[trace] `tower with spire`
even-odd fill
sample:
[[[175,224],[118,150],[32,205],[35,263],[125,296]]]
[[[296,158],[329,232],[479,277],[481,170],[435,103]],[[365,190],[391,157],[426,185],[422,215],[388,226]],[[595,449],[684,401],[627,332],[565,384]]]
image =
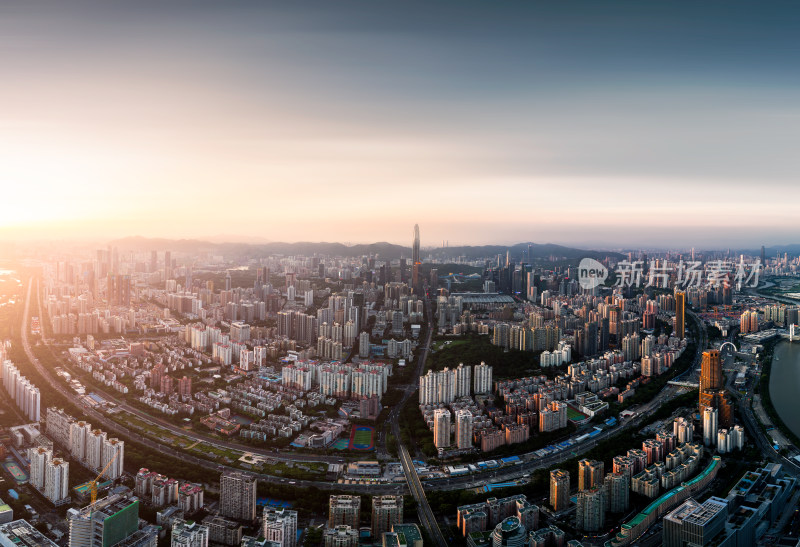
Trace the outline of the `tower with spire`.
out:
[[[415,223],[412,247],[412,284],[415,289],[418,285],[419,280],[420,254],[420,238],[419,225]]]

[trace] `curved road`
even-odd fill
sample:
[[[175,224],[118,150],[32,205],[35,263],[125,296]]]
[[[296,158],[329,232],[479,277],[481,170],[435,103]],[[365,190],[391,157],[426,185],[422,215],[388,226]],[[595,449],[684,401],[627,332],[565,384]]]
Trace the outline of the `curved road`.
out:
[[[605,430],[596,437],[574,446],[569,450],[542,458],[535,457],[532,453],[520,455],[524,463],[504,470],[493,470],[465,476],[426,481],[426,488],[434,490],[455,490],[480,486],[491,480],[505,481],[518,478],[539,468],[545,468],[581,454],[593,448],[596,444],[640,423],[644,417],[674,395],[675,389],[669,385],[652,400],[637,409],[638,416],[625,422],[615,429]],[[305,461],[340,462],[341,457],[294,454],[289,455],[223,441],[192,431],[188,431],[130,406],[101,390],[96,390],[104,397],[141,420],[163,427],[171,432],[219,447],[253,452],[275,460],[292,461]],[[210,469],[218,469],[222,466],[213,462],[194,457],[145,437],[122,426],[96,411],[87,408],[83,411],[94,421],[113,431],[119,431],[142,444],[179,458],[191,461]],[[376,493],[393,493],[400,489],[405,490],[406,485],[402,483],[373,485],[349,485],[320,481],[291,480],[282,477],[260,474],[261,478],[274,482],[285,483],[290,482],[302,486]],[[30,298],[32,281],[28,288],[22,327],[23,344],[26,354],[31,362],[54,389],[80,407],[77,395],[60,383],[43,367],[32,353],[27,336]],[[390,412],[387,422],[398,443],[402,457],[403,453],[398,421],[400,411],[416,390],[414,384],[405,386],[402,399]],[[422,374],[429,350],[433,332],[431,304],[429,300],[426,304],[428,319],[427,337],[418,359],[414,379]],[[419,478],[410,459],[406,462],[401,458],[412,495]],[[693,365],[687,373],[691,374],[698,365],[706,344],[705,329],[699,327],[700,336]],[[421,488],[417,491],[422,494],[417,501],[424,514],[430,510]],[[385,434],[382,430],[379,442],[385,447]],[[435,526],[430,532],[439,544]],[[697,316],[689,312],[693,319],[699,323]],[[39,314],[41,318],[41,302],[39,301]]]
[[[28,336],[31,295],[34,280],[30,279],[22,318],[21,339],[24,351],[28,359],[39,375],[47,381],[51,388],[81,409],[86,418],[108,430],[125,436],[148,448],[217,472],[226,469],[240,469],[222,465],[196,457],[148,438],[119,424],[96,410],[83,406],[78,399],[77,395],[56,379],[41,363],[32,352]],[[252,473],[265,481],[281,484],[288,484],[334,490],[353,491],[363,493],[394,493],[399,490],[405,490],[405,485],[401,483],[376,485],[368,484],[341,484],[333,482],[293,479],[265,474]],[[151,417],[125,405],[119,405],[133,414],[152,423]],[[172,425],[169,429],[185,436],[194,436],[183,430]],[[224,446],[228,445],[211,440],[210,444]],[[261,451],[271,458],[276,459],[272,453]],[[39,313],[41,318],[41,304],[39,300]],[[202,442],[209,442],[202,438],[197,438]],[[229,447],[241,449],[233,444]],[[38,278],[36,281],[38,290]]]

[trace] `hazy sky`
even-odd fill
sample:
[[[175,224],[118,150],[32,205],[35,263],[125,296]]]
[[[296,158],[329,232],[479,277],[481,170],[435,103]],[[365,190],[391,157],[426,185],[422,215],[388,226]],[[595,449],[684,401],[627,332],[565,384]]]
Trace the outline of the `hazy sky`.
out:
[[[224,234],[285,241],[316,240],[409,242],[414,222],[421,225],[423,245],[531,241],[616,247],[626,245],[754,245],[800,241],[800,150],[800,7],[794,2],[514,1],[331,1],[237,2],[95,1],[0,3],[0,235],[20,237],[120,236],[207,237]]]

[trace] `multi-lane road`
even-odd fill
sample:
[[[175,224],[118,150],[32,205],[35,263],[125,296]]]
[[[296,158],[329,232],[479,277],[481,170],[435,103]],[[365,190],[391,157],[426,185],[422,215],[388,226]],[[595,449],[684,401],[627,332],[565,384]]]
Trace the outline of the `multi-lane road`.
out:
[[[403,443],[400,434],[399,421],[399,413],[415,391],[407,388],[400,403],[393,408],[390,414],[389,421],[393,434],[397,440],[401,464],[402,464],[410,491],[418,506],[418,516],[429,537],[433,540],[437,547],[446,547],[447,544],[428,501],[423,487],[408,449]],[[418,357],[414,378],[417,378],[422,375],[432,339],[433,326],[431,306],[430,300],[426,300],[425,304],[427,320],[427,328],[426,339]]]

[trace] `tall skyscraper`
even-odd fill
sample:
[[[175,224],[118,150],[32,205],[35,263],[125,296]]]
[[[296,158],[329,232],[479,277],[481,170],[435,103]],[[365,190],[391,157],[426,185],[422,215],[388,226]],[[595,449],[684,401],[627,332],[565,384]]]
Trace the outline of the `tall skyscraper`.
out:
[[[570,476],[568,471],[557,469],[550,472],[550,504],[557,513],[567,508],[569,504],[570,484]]]
[[[412,246],[412,283],[415,288],[418,286],[419,278],[419,268],[421,264],[420,257],[420,238],[419,225],[415,223],[414,230],[414,234]]]
[[[172,276],[172,268],[171,251],[165,251],[164,259],[165,275],[165,280],[169,280]]]
[[[709,350],[702,353],[701,369],[700,388],[701,392],[707,390],[714,390],[721,389],[723,384],[722,366],[719,350]]]
[[[256,519],[256,492],[257,482],[254,477],[237,471],[227,471],[222,474],[220,481],[220,511],[223,516],[246,521],[252,521]]]
[[[762,268],[765,266],[766,262],[765,246],[762,245],[761,248],[760,255],[760,259]]]
[[[676,291],[675,294],[676,311],[675,316],[675,335],[682,339],[685,338],[685,315],[686,293],[682,291]]]
[[[699,397],[699,412],[701,416],[707,406],[718,410],[718,427],[729,429],[733,424],[733,404],[724,389],[724,380],[719,350],[710,350],[703,353],[702,358]]]

